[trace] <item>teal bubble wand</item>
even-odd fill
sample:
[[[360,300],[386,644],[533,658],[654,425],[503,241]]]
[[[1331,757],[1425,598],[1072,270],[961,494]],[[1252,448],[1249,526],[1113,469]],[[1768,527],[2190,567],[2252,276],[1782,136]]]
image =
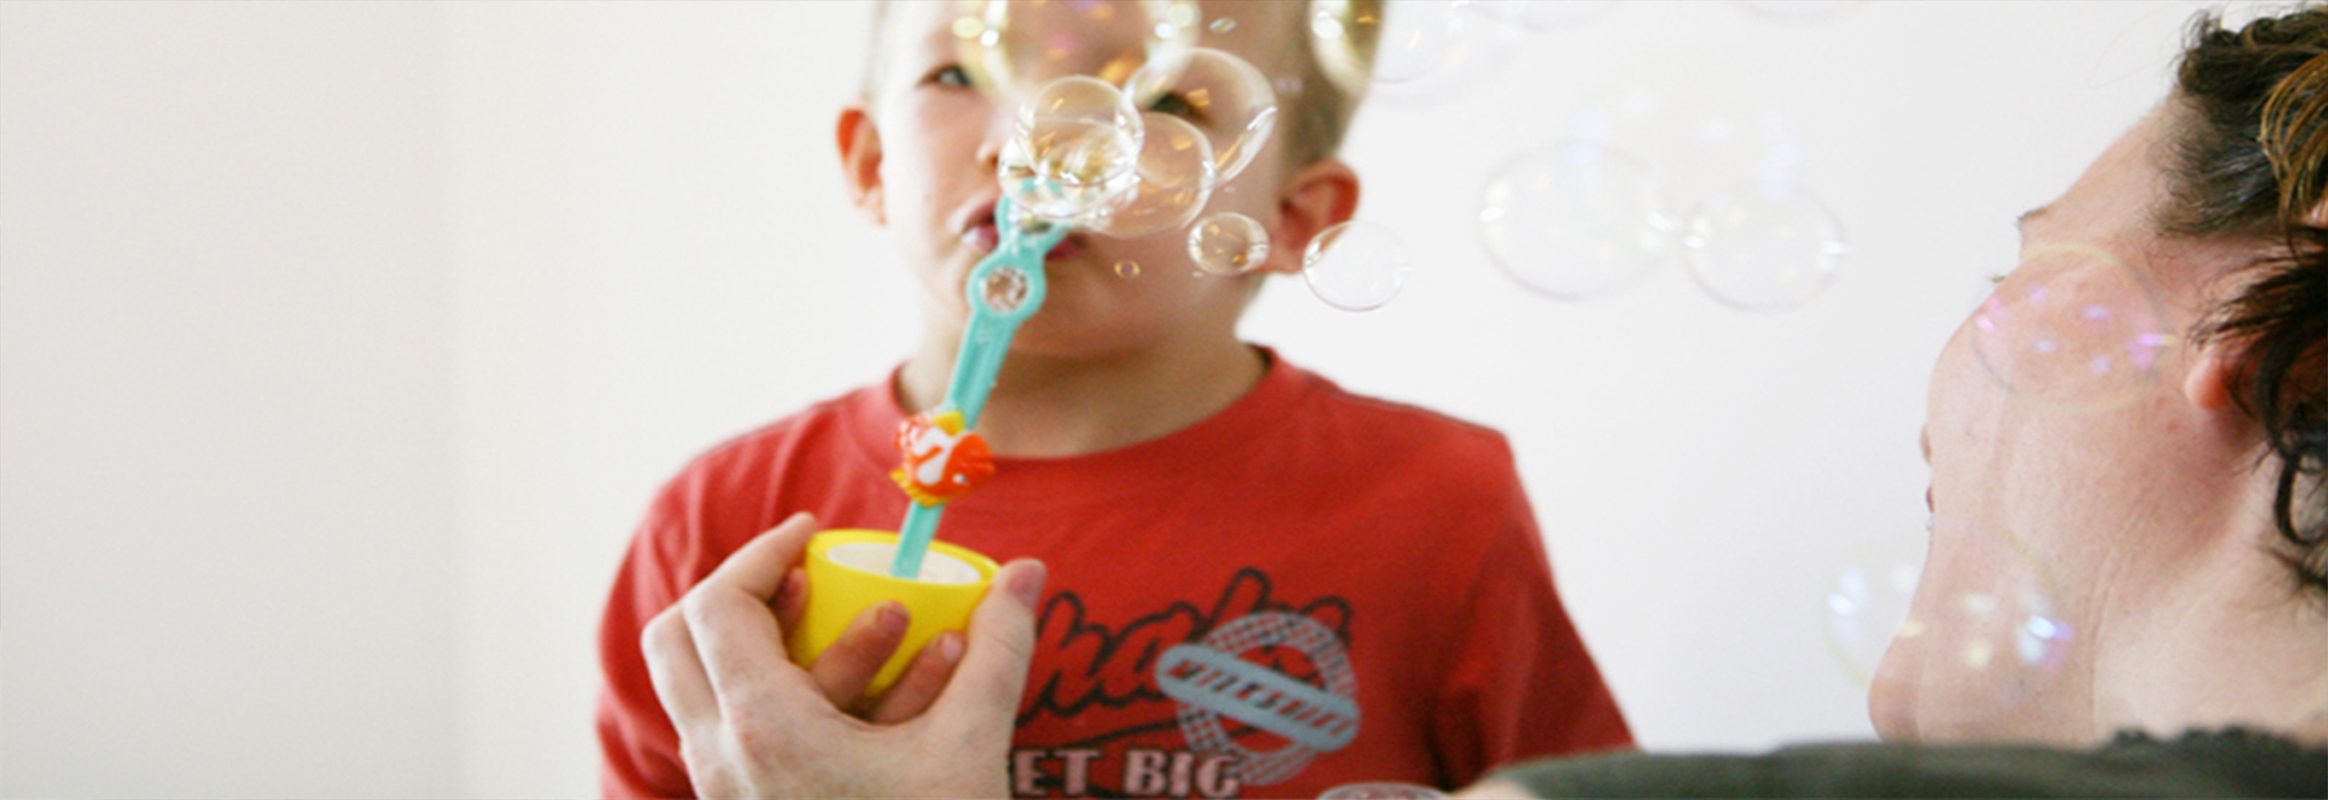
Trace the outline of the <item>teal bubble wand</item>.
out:
[[[1004,196],[995,207],[999,246],[970,272],[965,288],[970,314],[944,399],[939,408],[908,420],[898,434],[898,444],[906,453],[906,465],[892,475],[912,499],[900,531],[900,541],[889,572],[895,577],[916,579],[947,505],[992,472],[991,456],[974,431],[1018,326],[1040,309],[1048,291],[1044,262],[1049,252],[1069,234],[1069,226],[1057,223],[1020,224],[1013,201]]]

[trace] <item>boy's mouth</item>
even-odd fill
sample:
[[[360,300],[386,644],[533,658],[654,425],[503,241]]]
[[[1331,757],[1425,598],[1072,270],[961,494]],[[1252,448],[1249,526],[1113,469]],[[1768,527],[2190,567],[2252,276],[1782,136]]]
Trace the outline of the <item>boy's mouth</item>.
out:
[[[999,230],[990,213],[986,218],[975,223],[967,230],[962,233],[960,237],[964,244],[981,254],[992,253],[999,245]],[[1082,233],[1070,233],[1047,253],[1046,262],[1054,263],[1074,258],[1082,254],[1086,249]]]

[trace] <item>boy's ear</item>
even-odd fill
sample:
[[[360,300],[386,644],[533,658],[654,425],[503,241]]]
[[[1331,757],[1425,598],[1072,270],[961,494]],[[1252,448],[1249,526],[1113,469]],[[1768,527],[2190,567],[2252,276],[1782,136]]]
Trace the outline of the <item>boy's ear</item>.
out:
[[[2241,376],[2240,362],[2244,357],[2244,349],[2237,342],[2218,337],[2203,345],[2185,377],[2183,393],[2192,406],[2204,411],[2219,412],[2231,406],[2234,399],[2235,383]]]
[[[836,144],[851,204],[876,225],[886,225],[880,171],[883,156],[880,136],[873,119],[861,104],[852,104],[842,109],[836,127]]]
[[[1302,255],[1312,239],[1327,228],[1351,220],[1358,204],[1360,185],[1355,171],[1338,158],[1329,157],[1297,169],[1287,180],[1279,200],[1278,224],[1270,231],[1271,243],[1269,254],[1259,271],[1292,274],[1300,273]]]

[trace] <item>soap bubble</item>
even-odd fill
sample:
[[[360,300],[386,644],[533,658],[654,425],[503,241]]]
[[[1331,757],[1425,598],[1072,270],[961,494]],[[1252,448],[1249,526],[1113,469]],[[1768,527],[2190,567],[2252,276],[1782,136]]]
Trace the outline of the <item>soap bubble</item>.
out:
[[[2058,604],[2057,586],[2048,569],[2012,533],[1993,527],[1939,518],[1931,528],[1931,544],[1909,608],[1882,658],[1900,660],[1896,690],[1918,694],[1919,726],[1928,733],[1968,730],[2010,715],[2053,691],[2079,637]],[[1848,629],[1851,622],[1836,610],[1850,606],[1829,595],[1830,631]],[[1897,588],[1888,584],[1879,590],[1888,593]]]
[[[1511,28],[1450,0],[1388,0],[1379,13],[1368,11],[1345,0],[1312,0],[1308,26],[1313,48],[1321,70],[1347,93],[1394,98],[1427,97],[1479,82],[1468,79],[1487,72],[1510,53],[1514,39]],[[1357,43],[1371,37],[1377,42],[1371,63],[1361,56]]]
[[[1587,142],[1571,141],[1520,154],[1496,169],[1484,193],[1479,218],[1486,247],[1499,266],[1522,285],[1554,299],[1579,300],[1597,296],[1628,286],[1658,268],[1670,255],[1675,224],[1667,210],[1653,172],[1642,160],[1613,148]]]
[[[1303,255],[1303,275],[1313,294],[1330,306],[1347,311],[1368,311],[1388,304],[1402,289],[1411,264],[1411,257],[1403,242],[1386,228],[1368,223],[1352,221],[1331,226],[1312,238]]]
[[[986,274],[980,287],[979,296],[990,311],[1000,314],[1009,314],[1019,309],[1028,299],[1031,286],[1027,275],[1018,268],[1006,265],[995,268]]]
[[[2078,412],[2107,410],[2137,399],[2156,383],[2160,353],[2174,342],[2163,305],[2148,280],[2112,254],[2092,245],[2045,245],[2024,253],[2022,263],[1972,315],[1970,331],[1974,351],[1986,372],[2009,393],[2043,409]]]
[[[1533,32],[1538,32],[1579,27],[1596,20],[1618,6],[1617,0],[1561,0],[1557,2],[1480,2],[1464,6],[1465,10],[1475,11],[1497,21]]]
[[[1209,139],[1219,181],[1226,182],[1242,171],[1267,140],[1274,127],[1278,113],[1276,96],[1268,79],[1255,67],[1234,55],[1212,48],[1195,48],[1178,68],[1146,67],[1132,75],[1125,84],[1125,92],[1137,106],[1180,113]]]
[[[1077,76],[1051,82],[1020,106],[1012,134],[999,154],[998,171],[1003,190],[1030,215],[1053,220],[1088,220],[1121,203],[1140,183],[1137,167],[1144,140],[1144,123],[1123,93],[1110,84],[1094,78]]]
[[[958,0],[952,29],[962,62],[976,86],[1006,97],[1021,96],[1064,76],[1084,75],[1117,85],[1142,66],[1157,65],[1170,71],[1194,44],[1200,29],[1198,8],[1192,0]]]
[[[1676,209],[1687,209],[1709,196],[1749,179],[1799,179],[1806,161],[1797,127],[1790,116],[1772,109],[1758,108],[1740,99],[1753,94],[1743,87],[1733,92],[1716,91],[1680,104],[1651,91],[1631,90],[1593,100],[1567,119],[1566,138],[1603,144],[1637,156],[1657,168],[1659,186]]]
[[[1682,243],[1691,274],[1708,293],[1726,305],[1745,310],[1776,310],[1797,307],[1816,297],[1835,281],[1846,249],[1839,221],[1817,199],[1791,180],[1752,180],[1703,199],[1686,221]]]
[[[1863,688],[1868,685],[1887,648],[1908,616],[1917,581],[1922,573],[1929,531],[1912,536],[1889,536],[1856,545],[1836,574],[1825,597],[1823,634],[1831,656],[1847,677]]]
[[[1257,267],[1266,259],[1270,247],[1267,232],[1260,223],[1245,215],[1233,212],[1222,212],[1205,218],[1190,229],[1187,239],[1188,254],[1199,268],[1208,273],[1222,275],[1240,274]]]
[[[1186,226],[1204,207],[1216,183],[1213,151],[1204,134],[1180,118],[1155,112],[1141,114],[1145,134],[1135,170],[1135,185],[1103,214],[1090,218],[1090,227],[1100,233],[1128,238]]]
[[[1738,6],[1751,15],[1782,23],[1805,24],[1828,21],[1842,16],[1858,9],[1862,4],[1861,0],[1738,0]]]

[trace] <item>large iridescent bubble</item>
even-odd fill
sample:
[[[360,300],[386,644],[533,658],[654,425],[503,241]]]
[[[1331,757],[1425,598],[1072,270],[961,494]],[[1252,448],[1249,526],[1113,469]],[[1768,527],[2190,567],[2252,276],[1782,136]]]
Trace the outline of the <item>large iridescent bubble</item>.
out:
[[[2049,565],[2026,545],[2027,538],[1996,525],[1939,517],[1930,528],[1929,545],[1911,582],[1903,547],[1890,546],[1864,551],[1841,571],[1823,603],[1829,641],[1847,674],[1864,684],[1882,661],[1900,660],[1897,674],[1886,673],[1887,690],[1908,693],[1918,712],[1919,728],[1936,734],[1978,730],[2020,713],[2060,689],[2060,681],[2081,640],[2061,602],[2060,586]]]
[[[2008,393],[2038,409],[2090,413],[2120,406],[2137,399],[2156,384],[2161,353],[2176,342],[2162,302],[2147,278],[2105,249],[2081,244],[2059,244],[2034,247],[1971,316],[1969,331],[1973,349],[1985,371]]]
[[[1482,81],[1474,80],[1503,62],[1516,46],[1515,27],[1455,0],[1388,0],[1378,6],[1341,0],[1312,0],[1307,24],[1312,50],[1323,73],[1347,94],[1366,94],[1378,98],[1414,100],[1441,97]],[[1371,61],[1364,56],[1363,41],[1375,42]]]
[[[977,86],[1002,96],[1024,96],[1062,77],[1082,75],[1119,85],[1143,66],[1174,72],[1199,35],[1199,11],[1193,0],[956,0],[952,29],[963,64]]]
[[[1255,67],[1235,55],[1217,49],[1196,48],[1178,65],[1155,64],[1135,72],[1125,82],[1125,90],[1135,104],[1144,108],[1165,109],[1186,119],[1209,140],[1219,181],[1226,182],[1241,172],[1268,140],[1278,118],[1277,98],[1269,80]]]

